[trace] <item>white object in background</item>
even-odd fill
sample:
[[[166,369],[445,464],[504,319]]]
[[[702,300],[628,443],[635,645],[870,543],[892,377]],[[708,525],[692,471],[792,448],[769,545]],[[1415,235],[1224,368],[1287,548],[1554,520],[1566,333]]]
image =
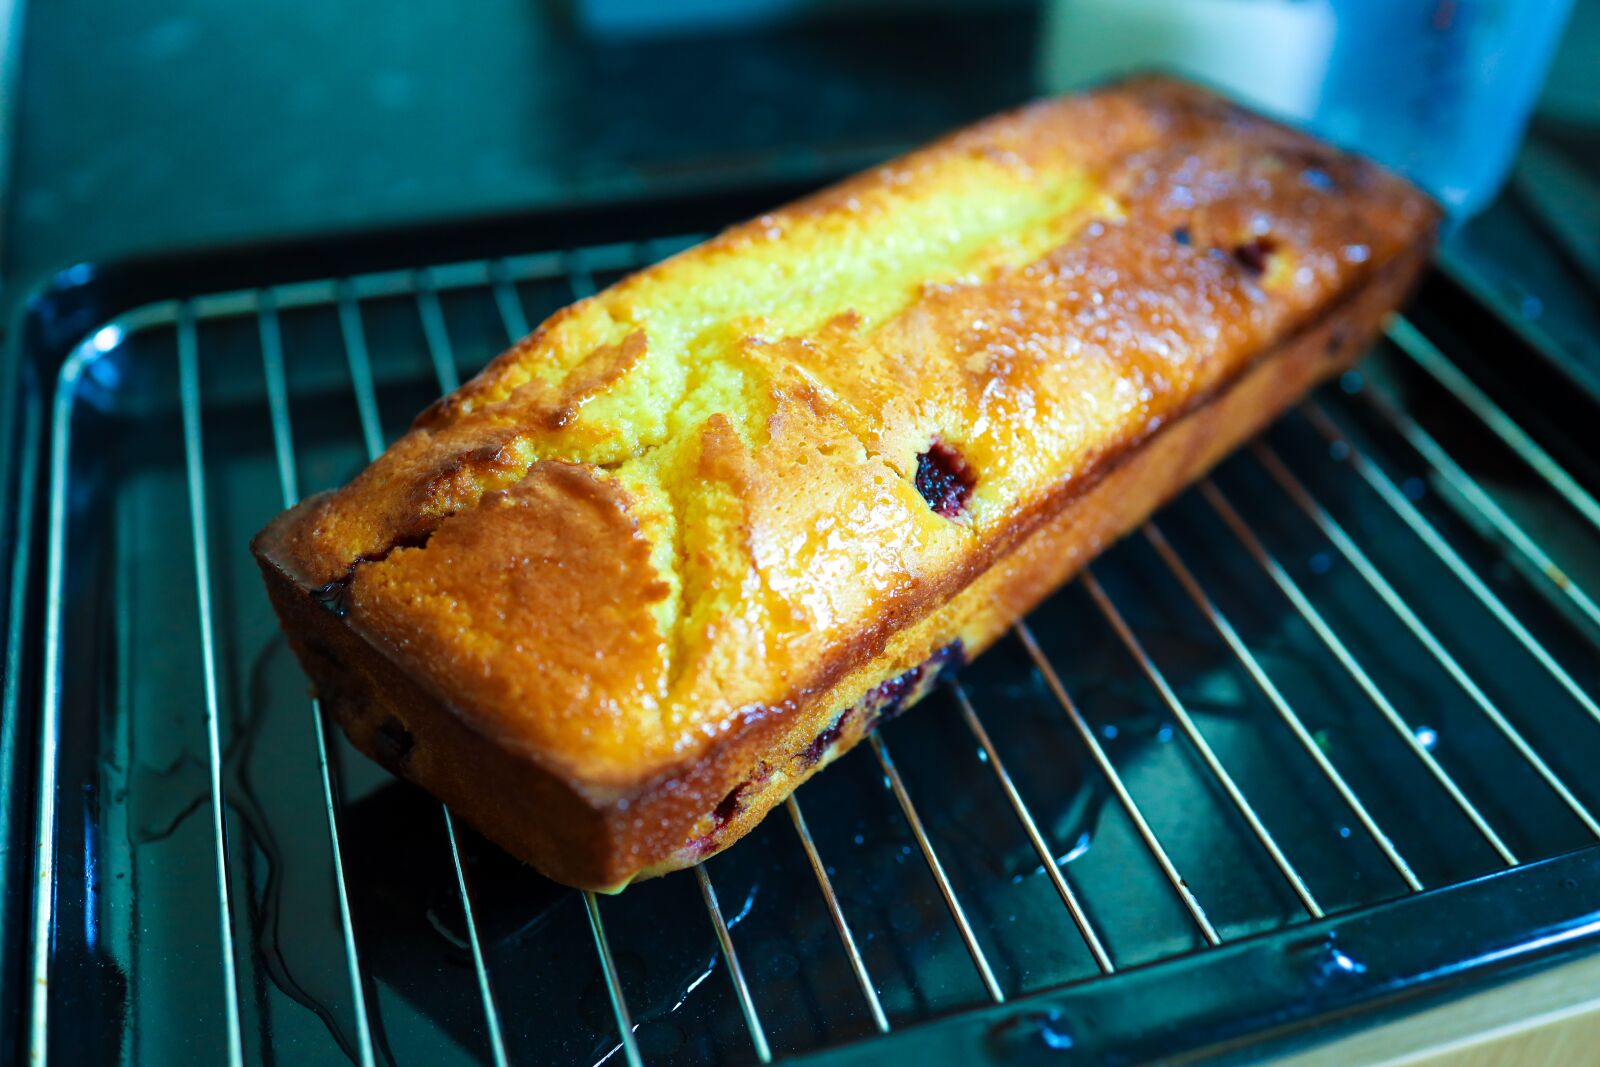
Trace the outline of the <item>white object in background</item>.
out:
[[[1046,10],[1040,73],[1044,90],[1054,93],[1080,88],[1131,72],[1164,70],[1208,84],[1261,110],[1303,123],[1315,115],[1333,51],[1336,18],[1328,0],[1056,0]]]

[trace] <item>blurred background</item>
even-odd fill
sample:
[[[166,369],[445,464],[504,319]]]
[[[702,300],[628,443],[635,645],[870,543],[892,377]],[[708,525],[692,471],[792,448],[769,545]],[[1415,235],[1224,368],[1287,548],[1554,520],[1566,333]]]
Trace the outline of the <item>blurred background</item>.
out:
[[[12,299],[63,266],[142,253],[412,224],[749,184],[757,180],[825,181],[999,108],[1139,67],[1185,71],[1411,172],[1462,217],[1479,216],[1452,241],[1488,285],[1515,294],[1519,283],[1572,318],[1562,343],[1593,360],[1593,296],[1551,278],[1595,276],[1600,100],[1593,60],[1600,55],[1600,0],[602,0],[354,0],[309,4],[285,0],[0,0],[6,30],[3,117],[9,176],[0,262]],[[1534,226],[1550,245],[1550,262],[1530,251],[1518,226]],[[1530,113],[1532,133],[1516,155]]]

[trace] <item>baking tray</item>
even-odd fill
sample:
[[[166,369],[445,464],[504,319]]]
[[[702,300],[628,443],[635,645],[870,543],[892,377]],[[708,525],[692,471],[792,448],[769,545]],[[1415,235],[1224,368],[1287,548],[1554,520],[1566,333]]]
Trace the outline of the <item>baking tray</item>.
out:
[[[34,1062],[689,1063],[1032,1060],[1252,1059],[1600,944],[1600,661],[1600,510],[1583,434],[1597,414],[1484,307],[1438,276],[1358,371],[1329,386],[1118,547],[932,698],[816,779],[741,844],[700,867],[597,899],[541,880],[358,755],[323,721],[277,631],[245,542],[287,499],[346,480],[423,406],[552,310],[783,192],[763,190],[636,208],[72,270],[35,298],[13,332],[6,718],[5,1030]]]

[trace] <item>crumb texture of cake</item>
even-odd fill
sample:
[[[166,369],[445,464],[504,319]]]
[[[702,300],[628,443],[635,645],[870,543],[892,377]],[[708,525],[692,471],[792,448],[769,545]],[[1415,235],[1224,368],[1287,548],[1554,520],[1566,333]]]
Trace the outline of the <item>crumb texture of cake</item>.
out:
[[[574,884],[608,885],[681,858],[706,818],[743,828],[810,771],[793,763],[847,707],[958,641],[974,654],[1069,570],[1040,562],[1007,598],[971,590],[1043,530],[1056,528],[1106,475],[1374,286],[1390,295],[1349,320],[1317,362],[1297,361],[1294,393],[1347,363],[1416,274],[1437,219],[1434,206],[1400,179],[1177,81],[1144,78],[1004,114],[714,238],[564,309],[418,418],[410,431],[344,488],[306,500],[258,536],[256,550],[296,650],[321,689],[345,695],[340,719],[360,745],[375,707],[402,722],[442,714],[592,816],[593,854],[573,860],[477,811],[469,783],[406,770],[523,858]],[[1143,515],[1110,515],[1085,556]],[[764,765],[770,772],[716,820],[719,805]],[[628,829],[642,809],[660,826]]]

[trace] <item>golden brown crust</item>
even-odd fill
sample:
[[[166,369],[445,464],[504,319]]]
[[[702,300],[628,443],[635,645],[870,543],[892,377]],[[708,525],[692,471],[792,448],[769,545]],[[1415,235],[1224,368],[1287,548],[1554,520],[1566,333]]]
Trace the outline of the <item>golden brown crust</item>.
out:
[[[411,432],[346,488],[302,504],[261,533],[255,547],[295,649],[356,744],[433,790],[505,846],[563,882],[606,888],[727,844],[826,759],[807,754],[839,714],[958,640],[977,650],[1096,551],[1357,350],[1421,268],[1435,210],[1400,181],[1178,83],[1144,80],[1003,115],[721,236],[557,314],[473,381],[423,414]],[[939,440],[976,480],[956,519],[933,513],[916,490],[920,456]],[[871,722],[869,711],[844,717],[831,751],[843,751]]]

